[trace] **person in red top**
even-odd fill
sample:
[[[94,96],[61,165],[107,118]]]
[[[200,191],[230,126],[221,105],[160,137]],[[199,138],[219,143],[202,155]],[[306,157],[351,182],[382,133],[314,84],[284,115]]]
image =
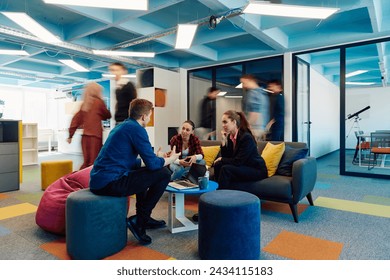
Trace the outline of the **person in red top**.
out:
[[[102,146],[102,138],[103,134],[102,121],[111,118],[111,114],[108,110],[102,98],[102,87],[96,83],[93,82],[86,85],[84,91],[84,100],[79,111],[73,116],[69,129],[69,137],[66,142],[71,143],[73,136],[77,128],[84,128],[81,142],[84,161],[80,168],[80,170],[92,165],[99,153]]]
[[[176,135],[171,138],[170,142],[171,150],[176,145],[176,153],[181,153],[181,157],[174,162],[170,164],[169,168],[173,172],[171,176],[171,180],[174,180],[182,178],[186,176],[192,163],[205,164],[205,161],[203,160],[204,156],[200,143],[199,138],[194,135],[194,131],[195,127],[194,123],[190,120],[186,120],[182,125],[180,133]]]

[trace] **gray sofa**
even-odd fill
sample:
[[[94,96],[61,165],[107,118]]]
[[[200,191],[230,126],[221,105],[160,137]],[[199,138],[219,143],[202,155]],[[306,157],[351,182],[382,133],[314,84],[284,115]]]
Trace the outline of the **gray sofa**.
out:
[[[297,205],[305,196],[308,200],[311,206],[314,206],[311,193],[315,184],[317,176],[317,165],[315,157],[306,156],[306,157],[297,160],[292,163],[292,171],[291,176],[280,175],[276,174],[264,180],[252,182],[241,182],[235,183],[234,189],[245,191],[253,194],[257,196],[262,200],[274,201],[289,204],[295,222],[298,222]],[[285,142],[286,146],[295,149],[307,148],[306,143],[296,142]],[[220,145],[220,141],[201,141],[201,146],[211,146]],[[260,155],[267,142],[263,141],[258,142],[258,148]],[[210,178],[212,178],[213,171],[211,167],[210,174]],[[270,142],[276,144],[281,142]]]

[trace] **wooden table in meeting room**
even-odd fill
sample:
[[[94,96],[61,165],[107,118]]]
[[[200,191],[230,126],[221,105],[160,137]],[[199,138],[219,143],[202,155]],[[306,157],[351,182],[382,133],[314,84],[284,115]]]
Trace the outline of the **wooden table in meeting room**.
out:
[[[171,233],[186,232],[184,231],[197,230],[199,225],[194,223],[185,216],[185,195],[200,195],[207,192],[214,191],[218,188],[218,183],[214,181],[210,180],[207,188],[203,189],[198,188],[180,189],[180,190],[172,187],[168,185],[166,189],[168,193],[168,227]],[[183,225],[178,227],[174,227],[175,219],[176,219]]]

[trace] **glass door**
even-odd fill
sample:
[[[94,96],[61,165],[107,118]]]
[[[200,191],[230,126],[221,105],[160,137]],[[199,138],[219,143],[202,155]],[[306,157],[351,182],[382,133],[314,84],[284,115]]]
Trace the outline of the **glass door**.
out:
[[[310,92],[310,65],[302,59],[298,57],[297,62],[297,142],[306,142],[309,148],[310,146]]]

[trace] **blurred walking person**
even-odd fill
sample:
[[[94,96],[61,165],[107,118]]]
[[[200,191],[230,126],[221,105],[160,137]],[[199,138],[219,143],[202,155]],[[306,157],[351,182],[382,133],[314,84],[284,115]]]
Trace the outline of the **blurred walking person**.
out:
[[[102,121],[111,118],[111,114],[108,110],[102,98],[102,87],[98,84],[93,82],[86,85],[84,91],[84,99],[80,109],[73,117],[69,129],[69,137],[67,141],[70,145],[75,132],[79,127],[83,129],[82,139],[81,142],[84,161],[80,168],[80,170],[92,165],[99,153],[102,146],[103,130]]]

